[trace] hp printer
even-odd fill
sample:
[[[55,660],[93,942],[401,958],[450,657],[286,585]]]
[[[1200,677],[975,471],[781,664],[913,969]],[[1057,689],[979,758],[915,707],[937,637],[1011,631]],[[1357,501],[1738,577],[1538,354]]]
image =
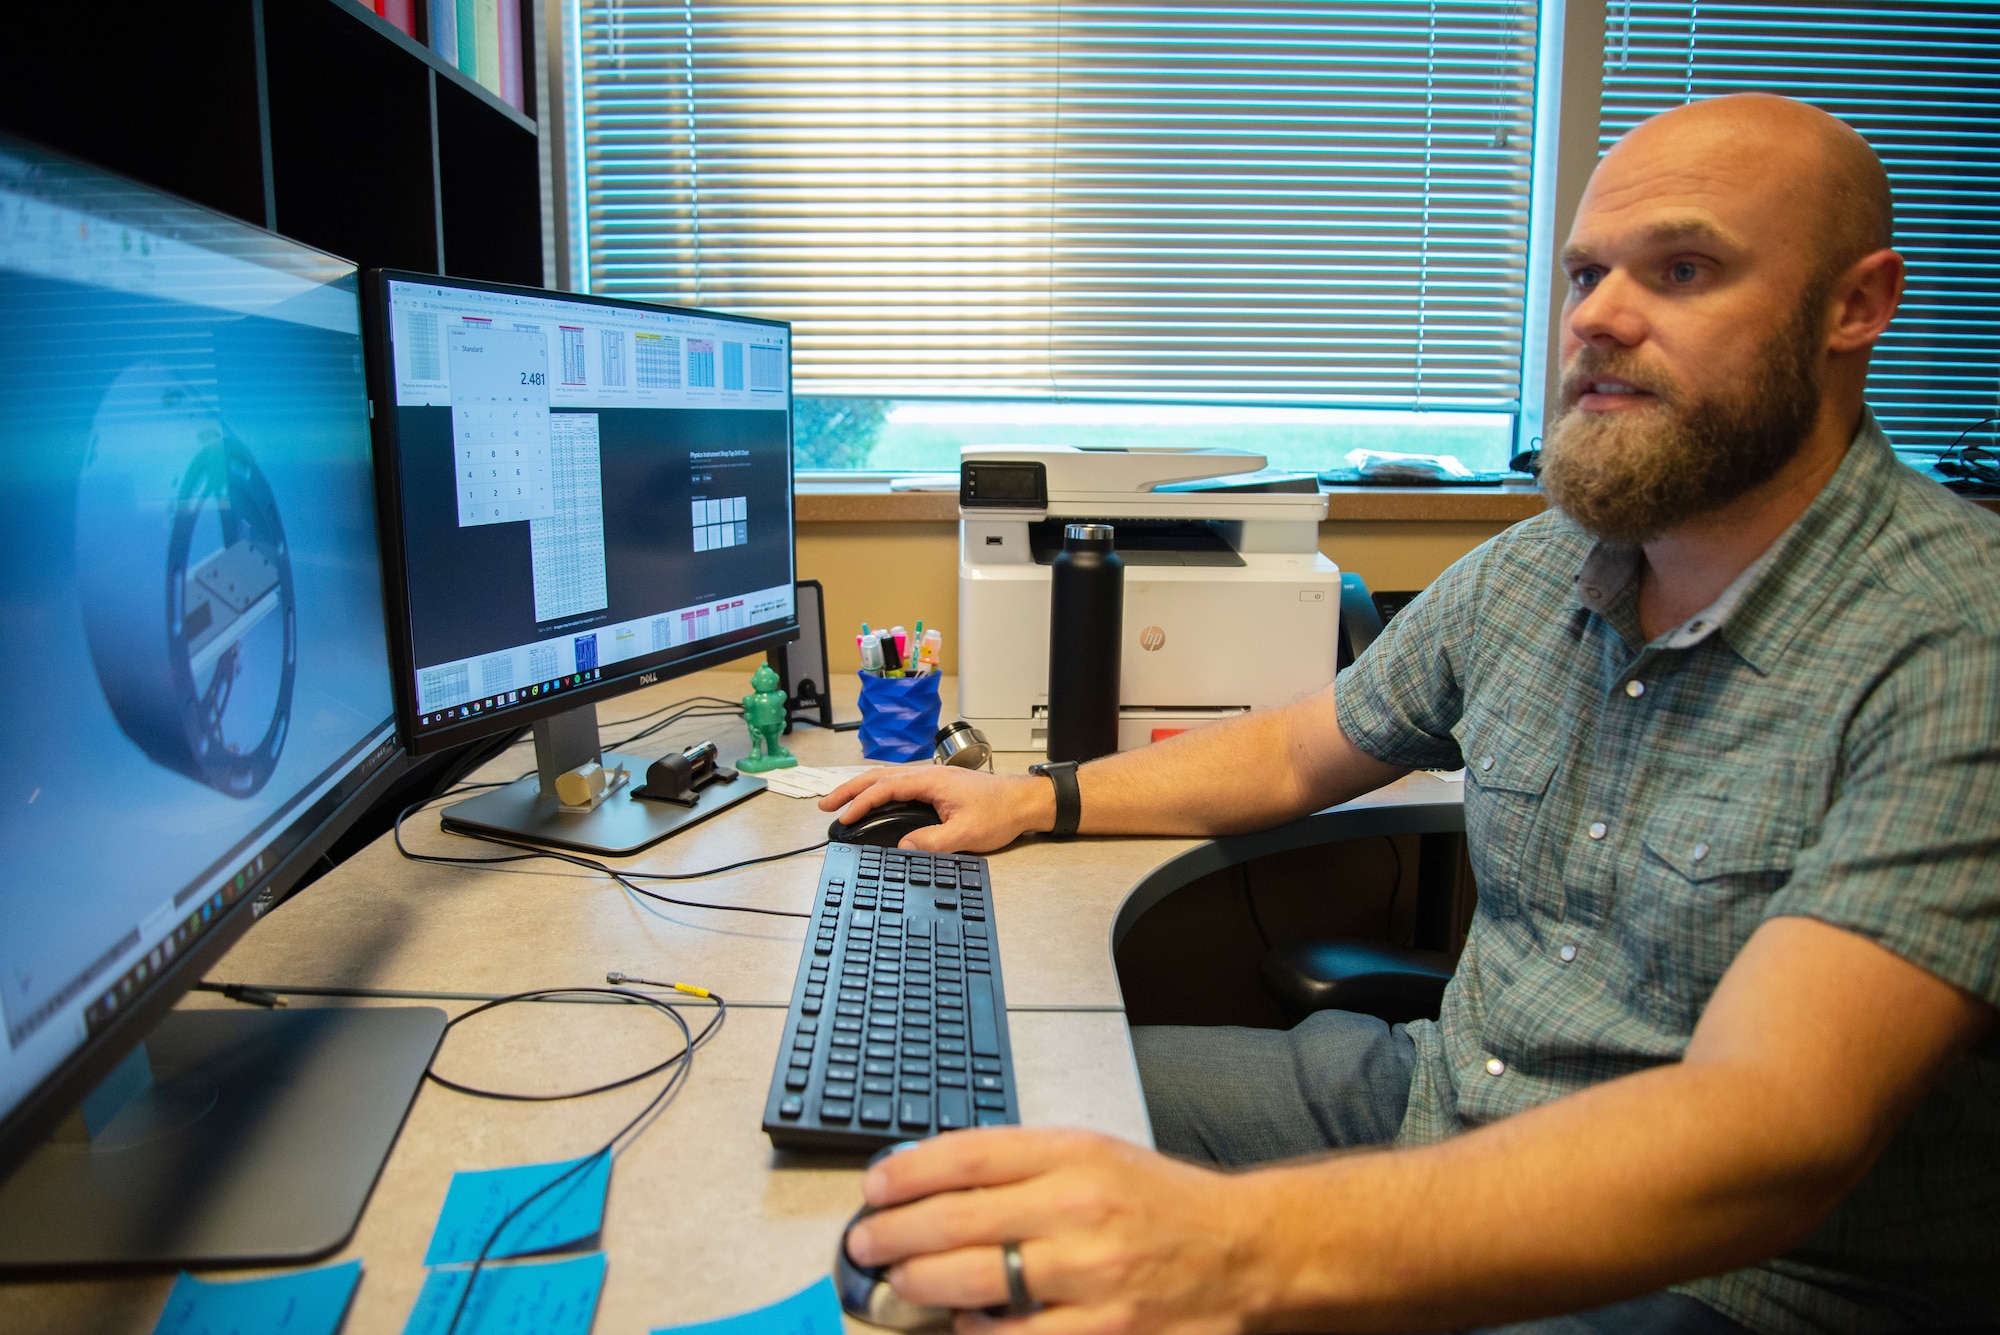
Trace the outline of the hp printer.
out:
[[[959,712],[1001,750],[1045,751],[1052,562],[1069,522],[1109,522],[1124,568],[1119,749],[1132,749],[1208,721],[1293,699],[1330,683],[1335,671],[1340,594],[1340,570],[1318,550],[1318,529],[1328,506],[1313,476],[1265,473],[1265,456],[1231,451],[1034,446],[964,448],[960,472]]]

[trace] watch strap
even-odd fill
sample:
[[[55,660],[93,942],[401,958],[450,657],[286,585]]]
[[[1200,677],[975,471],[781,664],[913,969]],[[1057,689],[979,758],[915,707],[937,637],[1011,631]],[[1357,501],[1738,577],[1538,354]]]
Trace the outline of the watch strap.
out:
[[[1050,778],[1055,792],[1055,823],[1048,833],[1052,838],[1066,839],[1075,835],[1079,827],[1081,814],[1080,793],[1076,775],[1078,766],[1074,761],[1039,763],[1030,767],[1030,772]]]

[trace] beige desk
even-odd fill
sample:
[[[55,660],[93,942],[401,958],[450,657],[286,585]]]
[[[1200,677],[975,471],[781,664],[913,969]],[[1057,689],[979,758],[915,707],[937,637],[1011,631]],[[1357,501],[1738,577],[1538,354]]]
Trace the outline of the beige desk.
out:
[[[619,1335],[724,1315],[779,1298],[826,1274],[839,1228],[859,1203],[859,1161],[776,1155],[758,1127],[803,939],[802,921],[682,908],[636,899],[603,876],[545,861],[475,869],[409,863],[385,836],[260,922],[210,973],[218,981],[493,993],[602,983],[607,970],[704,985],[730,999],[728,1023],[698,1057],[684,1090],[616,1161],[602,1240],[610,1262],[594,1332]],[[1059,844],[1029,839],[992,857],[995,913],[1024,1122],[1084,1126],[1141,1141],[1150,1139],[1112,959],[1113,941],[1144,908],[1200,874],[1273,848],[1343,837],[1343,821],[1375,833],[1453,828],[1458,787],[1416,775],[1357,804],[1269,834],[1230,840],[1102,839]],[[475,1100],[429,1084],[420,1093],[351,1243],[333,1259],[363,1258],[365,1274],[343,1331],[350,1335],[400,1331],[425,1274],[420,1260],[453,1171],[573,1157],[593,1150],[647,1100],[654,1081],[578,1102],[530,1105]],[[673,1051],[679,1033],[654,1013],[609,1005],[537,1005],[504,1008],[449,1034],[437,1062],[440,1072],[490,1086],[549,1092],[599,1082]],[[829,818],[811,802],[765,793],[628,861],[638,871],[697,869],[823,840]],[[163,1305],[168,1277],[0,1287],[7,1331],[148,1332]],[[653,884],[674,897],[797,910],[809,908],[821,859],[812,854],[707,880]],[[608,740],[627,735],[615,722],[702,692],[732,698],[747,690],[739,673],[706,673],[617,700],[599,710]],[[712,736],[731,761],[747,749],[740,721],[691,719],[633,749],[650,756]],[[800,727],[787,742],[806,764],[860,764],[857,737]],[[411,819],[405,835],[415,850],[474,857],[506,851],[444,834],[432,814]],[[509,778],[533,765],[525,743],[474,777]],[[1022,771],[1034,756],[1000,756],[1002,770]],[[184,1006],[231,1005],[212,994],[191,994]],[[850,682],[841,716],[854,714]]]

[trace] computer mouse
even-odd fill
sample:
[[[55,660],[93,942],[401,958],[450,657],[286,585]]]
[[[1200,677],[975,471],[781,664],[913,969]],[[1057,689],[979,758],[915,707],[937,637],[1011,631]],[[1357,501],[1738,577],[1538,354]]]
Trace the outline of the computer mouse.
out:
[[[876,1212],[875,1207],[864,1205],[843,1229],[836,1250],[833,1278],[843,1309],[858,1320],[886,1328],[908,1331],[942,1329],[951,1325],[952,1309],[914,1304],[897,1295],[886,1280],[886,1267],[861,1266],[847,1254],[847,1234],[854,1224]],[[904,1142],[879,1150],[869,1161],[870,1166],[887,1156],[909,1147],[917,1142]]]
[[[943,823],[937,812],[930,804],[918,801],[895,801],[872,809],[851,825],[844,824],[837,819],[829,826],[829,838],[831,842],[889,847],[895,847],[905,835],[917,829]]]

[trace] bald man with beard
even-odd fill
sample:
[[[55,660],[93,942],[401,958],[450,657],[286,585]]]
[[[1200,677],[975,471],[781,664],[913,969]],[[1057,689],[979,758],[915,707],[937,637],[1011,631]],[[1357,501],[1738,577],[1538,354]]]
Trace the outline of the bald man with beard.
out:
[[[1415,768],[1466,767],[1465,820],[1479,907],[1439,1019],[1402,1026],[1326,1011],[1288,1031],[1140,1027],[1133,1040],[1161,1154],[1087,1133],[1011,1128],[952,1133],[884,1160],[863,1184],[878,1212],[849,1232],[848,1250],[912,1300],[961,1308],[960,1329],[1035,1332],[1508,1329],[1541,1332],[1836,1332],[1985,1327],[2000,1314],[2000,523],[1899,464],[1862,399],[1869,356],[1902,295],[1886,175],[1869,146],[1840,121],[1785,98],[1743,95],[1686,106],[1636,127],[1597,166],[1564,251],[1563,392],[1543,457],[1551,509],[1454,564],[1334,685],[1314,697],[1080,768],[1081,833],[1221,834],[1272,825],[1354,797]],[[905,840],[911,848],[989,850],[1056,822],[1052,783],[941,768],[863,775],[822,803],[850,820],[886,799],[930,800],[946,820]],[[1007,1245],[1039,1310],[977,1315],[1009,1300]]]

